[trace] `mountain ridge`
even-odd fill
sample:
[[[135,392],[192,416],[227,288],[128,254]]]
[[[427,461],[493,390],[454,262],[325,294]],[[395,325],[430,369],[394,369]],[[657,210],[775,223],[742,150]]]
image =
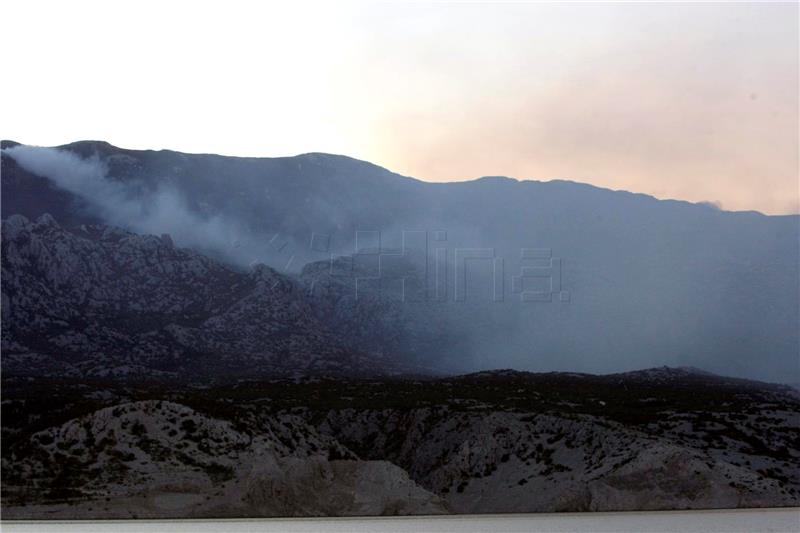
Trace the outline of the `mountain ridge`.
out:
[[[744,377],[795,382],[800,379],[797,293],[799,289],[800,225],[795,218],[722,211],[707,206],[658,200],[571,183],[529,182],[496,177],[471,182],[425,183],[355,160],[313,155],[284,159],[249,159],[119,150],[107,144],[83,143],[77,152],[16,146],[2,150],[2,215],[22,214],[33,220],[48,212],[66,228],[99,223],[142,235],[169,235],[172,242],[242,271],[260,262],[281,274],[299,275],[306,289],[328,287],[325,303],[317,299],[311,309],[337,319],[351,345],[378,355],[389,350],[416,358],[420,367],[443,366],[456,374],[504,366],[534,371],[553,370],[599,373],[618,369],[690,365]],[[354,302],[356,277],[373,278],[375,298]],[[364,262],[366,275],[330,270],[340,257]],[[394,302],[400,287],[412,288],[411,301]],[[477,249],[486,258],[469,262],[458,253]],[[358,324],[362,318],[379,329],[372,332]],[[305,275],[304,265],[316,264],[313,275]],[[520,276],[527,271],[550,280]]]
[[[80,140],[47,148],[75,151],[84,155],[89,154],[92,148],[96,154],[98,146],[107,151],[117,151],[129,153],[162,153],[183,156],[197,156],[246,160],[284,161],[315,157],[321,157],[352,162],[374,168],[394,176],[426,184],[456,184],[503,181],[518,183],[549,184],[557,185],[562,184],[588,188],[603,192],[627,194],[660,202],[670,202],[704,208],[727,213],[749,213],[769,217],[800,217],[800,213],[782,214],[767,214],[754,209],[732,210],[708,206],[708,201],[696,202],[674,198],[660,198],[650,194],[622,189],[615,189],[577,180],[563,178],[541,179],[494,175],[479,176],[446,182],[432,181],[398,173],[376,163],[344,154],[321,152],[307,152],[284,156],[250,156],[226,155],[209,152],[186,152],[170,149],[133,149],[123,148],[101,140]],[[8,139],[0,141],[0,148],[4,149],[20,146],[33,146]]]

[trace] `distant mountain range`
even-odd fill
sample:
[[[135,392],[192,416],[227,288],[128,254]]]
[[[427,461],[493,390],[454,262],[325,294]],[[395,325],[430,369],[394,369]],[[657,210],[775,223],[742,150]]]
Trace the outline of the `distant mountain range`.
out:
[[[494,177],[459,183],[427,184],[348,157],[319,154],[282,158],[243,158],[120,149],[103,142],[79,142],[51,150],[2,142],[4,372],[38,368],[43,372],[183,373],[191,370],[287,372],[461,372],[500,367],[602,373],[660,365],[693,366],[725,374],[780,382],[799,382],[800,217],[720,211],[707,205],[665,200],[565,181],[540,182]]]

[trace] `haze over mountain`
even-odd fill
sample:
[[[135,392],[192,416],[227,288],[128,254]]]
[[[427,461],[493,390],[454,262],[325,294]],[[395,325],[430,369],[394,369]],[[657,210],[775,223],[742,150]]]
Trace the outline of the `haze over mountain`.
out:
[[[235,275],[255,261],[265,263],[307,289],[308,310],[329,309],[327,326],[352,331],[377,308],[393,313],[364,335],[351,334],[349,350],[457,371],[510,367],[523,370],[609,372],[664,365],[690,365],[730,375],[783,382],[800,382],[798,216],[767,216],[754,212],[725,212],[708,205],[656,200],[652,197],[564,181],[540,182],[494,177],[459,183],[424,183],[342,155],[311,154],[282,158],[243,158],[120,149],[103,142],[79,142],[56,149],[22,146],[5,140],[2,155],[2,216],[5,224],[16,213],[33,220],[49,212],[59,227],[72,231],[84,224],[104,224],[143,234],[169,234],[176,244],[210,256],[214,267]],[[223,283],[214,299],[230,291]],[[360,278],[363,297],[354,298]],[[68,261],[74,249],[61,250]],[[395,330],[392,343],[382,343]]]

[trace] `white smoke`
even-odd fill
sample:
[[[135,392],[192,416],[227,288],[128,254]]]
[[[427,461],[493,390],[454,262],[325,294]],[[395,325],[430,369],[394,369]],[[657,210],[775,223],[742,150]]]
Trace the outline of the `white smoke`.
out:
[[[177,244],[208,251],[241,265],[245,265],[253,261],[267,261],[268,257],[254,257],[250,250],[259,248],[247,245],[256,239],[235,220],[222,216],[204,216],[191,210],[184,196],[171,186],[162,184],[153,191],[148,191],[137,183],[118,181],[108,175],[108,166],[96,156],[84,159],[69,151],[51,148],[20,145],[3,150],[5,154],[13,158],[21,167],[30,172],[50,179],[55,185],[84,199],[96,215],[109,224],[121,227],[138,233],[153,234],[169,233]]]

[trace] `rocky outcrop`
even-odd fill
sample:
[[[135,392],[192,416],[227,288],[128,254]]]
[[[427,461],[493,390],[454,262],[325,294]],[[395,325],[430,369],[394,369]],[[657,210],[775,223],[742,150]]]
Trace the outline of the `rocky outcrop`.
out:
[[[414,409],[345,409],[330,412],[316,427],[366,458],[385,458],[403,467],[423,487],[445,498],[454,513],[506,512],[603,511],[646,509],[691,509],[796,505],[800,496],[800,455],[795,448],[797,433],[797,402],[790,396],[767,389],[762,393],[784,409],[768,417],[746,416],[734,412],[711,415],[712,422],[705,422],[706,413],[663,411],[657,416],[662,421],[649,424],[622,424],[606,417],[574,413],[524,413],[492,410],[487,404],[456,408],[449,406]],[[661,370],[657,374],[661,379],[671,372]]]
[[[657,368],[634,373],[599,376],[564,373],[533,374],[501,371],[430,380],[315,378],[250,381],[187,390],[109,382],[54,385],[59,404],[38,397],[26,381],[4,388],[3,516],[26,517],[91,517],[296,516],[325,515],[597,511],[791,506],[800,502],[799,400],[789,387],[721,377],[688,369]],[[129,397],[168,398],[133,401]]]
[[[446,511],[441,499],[416,485],[401,468],[384,461],[360,461],[347,449],[290,414],[259,419],[256,433],[238,430],[229,422],[205,416],[185,406],[167,401],[144,401],[107,408],[32,435],[27,447],[18,447],[9,459],[16,467],[4,466],[4,518],[53,517],[72,518],[180,517],[315,516],[404,514],[432,514]],[[16,506],[17,502],[29,503],[33,493],[40,506]]]
[[[3,327],[4,374],[47,374],[107,377],[201,376],[235,374],[284,374],[294,372],[350,373],[373,372],[392,367],[390,361],[375,362],[342,344],[313,311],[304,290],[291,279],[259,264],[244,272],[222,264],[189,249],[175,247],[169,238],[135,234],[109,226],[82,226],[73,232],[62,227],[49,214],[32,221],[14,214],[2,223]]]

